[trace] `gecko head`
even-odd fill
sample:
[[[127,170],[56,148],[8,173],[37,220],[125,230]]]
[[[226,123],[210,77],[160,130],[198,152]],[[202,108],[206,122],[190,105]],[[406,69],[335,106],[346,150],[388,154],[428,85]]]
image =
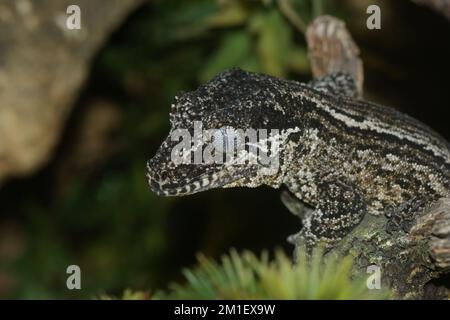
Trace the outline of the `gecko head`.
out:
[[[194,91],[177,96],[171,107],[170,118],[171,129],[167,138],[163,141],[156,154],[147,164],[147,175],[150,187],[157,194],[167,196],[187,195],[215,188],[240,186],[255,187],[263,184],[276,185],[280,166],[279,157],[282,150],[282,141],[287,131],[283,130],[290,121],[281,106],[286,105],[286,97],[280,88],[285,88],[280,80],[269,76],[233,69],[220,74]]]

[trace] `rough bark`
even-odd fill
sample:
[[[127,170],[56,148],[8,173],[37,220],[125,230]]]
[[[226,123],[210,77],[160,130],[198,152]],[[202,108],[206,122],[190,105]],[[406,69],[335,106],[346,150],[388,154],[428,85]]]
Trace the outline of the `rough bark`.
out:
[[[355,259],[355,274],[366,273],[367,267],[371,265],[375,265],[381,268],[382,275],[381,280],[383,285],[392,289],[395,299],[419,299],[423,298],[442,299],[448,299],[450,293],[449,288],[444,286],[442,280],[450,271],[450,199],[443,198],[422,212],[418,212],[410,232],[399,231],[391,234],[386,231],[386,217],[367,214],[361,223],[336,247],[332,251],[342,255],[351,254]],[[358,57],[358,49],[342,22],[335,18],[327,16],[318,18],[308,27],[307,38],[314,77],[337,71],[345,71],[353,74],[358,81],[362,94],[362,64]],[[297,243],[297,249],[301,248],[301,243]]]
[[[390,234],[386,232],[386,218],[382,216],[377,217],[367,214],[362,223],[349,234],[333,251],[342,254],[351,254],[355,259],[355,273],[366,273],[367,267],[373,265],[380,267],[382,286],[391,288],[394,294],[394,298],[401,299],[449,299],[449,290],[437,280],[444,277],[450,270],[450,199],[444,198],[422,212],[418,213],[413,227],[409,233],[401,231]]]
[[[306,38],[308,45],[308,53],[314,78],[316,78],[339,71],[344,71],[350,73],[355,78],[359,95],[362,96],[363,84],[363,65],[359,55],[359,49],[346,28],[344,22],[331,16],[320,16],[313,21],[308,27],[306,33]]]
[[[8,0],[0,2],[0,183],[8,176],[26,175],[43,165],[49,158],[53,149],[57,142],[68,114],[88,71],[89,63],[99,48],[114,29],[142,0],[79,0],[75,2],[81,10],[81,30],[70,30],[66,27],[67,7],[75,3],[69,0],[43,0],[38,2],[29,0]]]

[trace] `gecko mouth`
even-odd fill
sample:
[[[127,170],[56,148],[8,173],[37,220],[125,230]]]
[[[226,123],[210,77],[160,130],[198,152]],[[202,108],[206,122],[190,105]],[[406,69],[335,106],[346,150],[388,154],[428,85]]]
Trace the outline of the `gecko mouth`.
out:
[[[148,170],[147,175],[149,183],[150,189],[157,194],[161,196],[179,196],[188,195],[212,189],[224,187],[239,180],[244,179],[252,174],[249,170],[245,170],[239,173],[226,168],[203,168],[203,173],[196,175],[192,175],[180,174],[180,170],[184,173],[188,172],[190,173],[199,171],[198,165],[181,165],[169,171],[161,170],[154,166],[153,159],[147,163]]]
[[[252,176],[256,171],[256,167],[252,166],[235,165],[227,163],[223,164],[177,164],[171,160],[172,147],[174,143],[170,139],[166,139],[161,146],[154,157],[147,162],[147,176],[150,188],[152,191],[161,196],[177,196],[188,195],[216,188],[226,187],[227,185]]]

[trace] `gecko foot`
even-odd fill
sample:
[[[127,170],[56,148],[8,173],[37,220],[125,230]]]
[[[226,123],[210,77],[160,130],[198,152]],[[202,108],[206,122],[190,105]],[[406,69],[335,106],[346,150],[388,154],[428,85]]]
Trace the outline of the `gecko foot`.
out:
[[[408,233],[413,225],[415,220],[416,213],[424,209],[426,202],[422,199],[418,198],[414,198],[397,206],[388,206],[385,211],[385,215],[388,220],[386,224],[386,232],[391,233],[402,231]]]

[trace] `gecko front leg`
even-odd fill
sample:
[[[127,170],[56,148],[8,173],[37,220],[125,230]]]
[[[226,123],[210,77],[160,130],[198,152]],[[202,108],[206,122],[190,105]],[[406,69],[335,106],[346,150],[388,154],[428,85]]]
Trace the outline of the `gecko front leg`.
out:
[[[293,193],[288,190],[283,190],[281,193],[280,197],[281,201],[284,205],[292,214],[296,216],[302,220],[308,215],[312,213],[314,210],[308,206],[294,195]]]
[[[352,183],[346,182],[341,179],[332,178],[321,180],[317,185],[317,204],[315,210],[309,214],[305,215],[302,221],[303,227],[299,233],[290,237],[289,240],[292,243],[298,243],[300,239],[305,242],[308,247],[312,247],[318,243],[323,243],[328,250],[343,238],[356,226],[360,223],[367,209],[367,205],[362,192]]]
[[[391,205],[385,208],[385,215],[388,220],[386,224],[386,231],[390,234],[395,232],[402,231],[408,233],[413,225],[417,216],[417,213],[420,212],[436,200],[431,197],[423,196],[417,196],[409,200],[396,206]]]

